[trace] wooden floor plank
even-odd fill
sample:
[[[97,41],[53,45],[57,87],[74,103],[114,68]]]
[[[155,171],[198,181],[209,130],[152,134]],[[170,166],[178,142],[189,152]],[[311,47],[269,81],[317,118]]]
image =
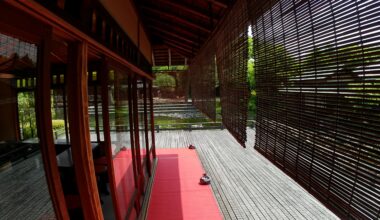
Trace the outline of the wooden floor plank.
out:
[[[198,153],[204,167],[207,172],[212,178],[212,188],[225,219],[338,219],[334,214],[293,180],[276,167],[255,150],[253,149],[254,141],[254,129],[248,129],[248,140],[246,149],[242,148],[226,130],[168,131],[161,131],[156,134],[156,148],[173,148],[186,147],[190,144],[194,144],[197,148]]]
[[[40,154],[32,156],[25,160],[16,163],[10,168],[0,172],[0,219],[24,220],[25,219],[55,219],[54,213],[51,202],[45,177],[42,161]]]
[[[246,149],[242,148],[226,130],[162,131],[156,134],[156,148],[177,148],[186,147],[190,144],[195,144],[198,154],[204,168],[212,178],[212,188],[222,213],[225,219],[339,219],[293,180],[276,167],[253,148],[254,142],[254,130],[248,129],[248,141]],[[0,172],[0,217],[6,219],[37,219],[41,216],[52,216],[52,210],[40,155],[36,155],[13,166],[11,170]],[[130,137],[127,132],[125,137]]]

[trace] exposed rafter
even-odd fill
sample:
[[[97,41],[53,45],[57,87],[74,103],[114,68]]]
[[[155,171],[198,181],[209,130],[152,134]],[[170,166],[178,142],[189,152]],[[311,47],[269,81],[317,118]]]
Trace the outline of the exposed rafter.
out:
[[[236,0],[133,0],[139,11],[140,16],[144,26],[151,40],[153,49],[155,65],[168,65],[169,59],[167,48],[171,48],[171,62],[174,63],[178,62],[178,57],[174,54],[180,54],[190,60],[196,56],[202,46],[209,37],[223,17],[228,12],[229,8]],[[162,45],[165,45],[166,49],[162,49]]]
[[[175,47],[171,47],[169,44],[169,46],[172,50],[173,51],[174,51],[182,56],[187,59],[188,56],[189,58],[189,55],[185,52],[180,49],[179,49]]]
[[[224,8],[228,8],[228,5],[225,3],[220,1],[214,0],[206,0],[209,2],[217,6]]]
[[[207,33],[211,33],[211,30],[199,24],[197,24],[193,22],[186,19],[184,19],[175,15],[171,14],[167,12],[162,11],[146,6],[141,6],[142,9],[148,11],[152,12],[165,17],[169,19],[171,19],[189,26],[205,32]]]
[[[179,4],[179,3],[167,0],[156,0],[159,2],[166,5],[172,6],[172,7],[180,10],[185,11],[194,15],[198,17],[202,18],[206,20],[210,20],[210,17],[206,14],[190,6],[184,6],[183,4]],[[213,21],[215,23],[219,22],[218,21],[218,20],[214,18]]]
[[[192,36],[194,38],[199,39],[202,41],[206,40],[207,39],[203,36],[205,35],[200,35],[197,33],[190,31],[192,30],[187,29],[182,26],[178,25],[178,23],[170,23],[161,21],[155,18],[154,18],[147,16],[146,19],[149,23],[149,25],[147,26],[153,25],[157,27],[162,27],[162,28],[167,30],[170,29],[171,31],[180,32],[182,33],[180,34],[184,34],[188,36]]]
[[[155,26],[151,25],[148,26],[148,27],[155,30],[156,31],[166,34],[170,36],[175,39],[179,40],[184,41],[193,45],[198,45],[200,44],[196,42],[196,39],[189,38],[188,36],[181,36],[170,31],[165,30]]]
[[[190,57],[190,59],[193,55],[192,56],[192,51],[189,51],[189,49],[184,48],[171,42],[167,41],[163,42],[171,48],[182,54],[182,55],[186,57]]]
[[[162,38],[165,43],[169,43],[173,46],[175,46],[187,51],[191,54],[192,54],[197,51],[198,51],[199,48],[194,46],[189,46],[188,44],[175,40],[174,40],[166,35],[164,35],[160,33],[155,33],[155,35],[160,36],[158,37]]]
[[[153,50],[152,53],[152,65],[155,66],[156,65],[155,62],[155,56]]]

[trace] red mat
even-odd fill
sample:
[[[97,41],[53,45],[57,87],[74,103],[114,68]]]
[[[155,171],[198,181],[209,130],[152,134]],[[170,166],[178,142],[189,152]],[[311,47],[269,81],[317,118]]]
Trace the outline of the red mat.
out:
[[[121,151],[113,158],[114,172],[114,178],[116,186],[116,193],[119,205],[119,209],[118,211],[120,216],[125,219],[129,205],[131,199],[135,190],[134,176],[133,171],[132,156],[130,150],[124,150],[126,151]]]
[[[199,180],[204,172],[202,165],[195,150],[184,149],[157,149],[158,162],[148,212],[148,219],[152,220],[191,219],[208,219],[206,220],[222,219],[222,217],[215,199],[210,185],[200,185]]]

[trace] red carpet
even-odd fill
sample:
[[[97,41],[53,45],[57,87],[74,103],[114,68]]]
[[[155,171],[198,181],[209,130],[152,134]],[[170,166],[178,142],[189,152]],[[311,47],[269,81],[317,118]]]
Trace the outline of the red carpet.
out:
[[[222,217],[215,199],[210,185],[200,185],[199,180],[204,172],[201,163],[195,150],[184,149],[157,149],[158,162],[148,212],[148,219],[152,220],[197,219],[195,220],[205,219],[209,220],[222,219]]]

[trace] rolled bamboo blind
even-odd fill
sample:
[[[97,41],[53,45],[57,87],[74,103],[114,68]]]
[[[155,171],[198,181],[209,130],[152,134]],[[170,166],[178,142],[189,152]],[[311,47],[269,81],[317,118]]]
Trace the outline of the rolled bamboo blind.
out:
[[[210,43],[204,47],[201,51],[193,61],[189,68],[190,70],[191,78],[190,82],[191,88],[192,102],[197,108],[211,119],[215,121],[216,119],[216,98],[215,87],[216,83],[215,56],[215,49],[214,44]]]
[[[214,38],[216,49],[217,72],[220,85],[220,95],[221,107],[222,123],[241,145],[245,147],[245,143],[247,139],[246,131],[248,115],[248,107],[249,91],[247,79],[248,45],[248,34],[249,20],[246,0],[237,0],[226,18],[221,25],[222,29],[218,32]]]
[[[257,85],[257,100],[256,149],[300,183],[342,218],[373,219],[380,219],[380,1],[289,0],[278,1],[252,1],[250,9],[253,26],[253,33],[256,81]]]

